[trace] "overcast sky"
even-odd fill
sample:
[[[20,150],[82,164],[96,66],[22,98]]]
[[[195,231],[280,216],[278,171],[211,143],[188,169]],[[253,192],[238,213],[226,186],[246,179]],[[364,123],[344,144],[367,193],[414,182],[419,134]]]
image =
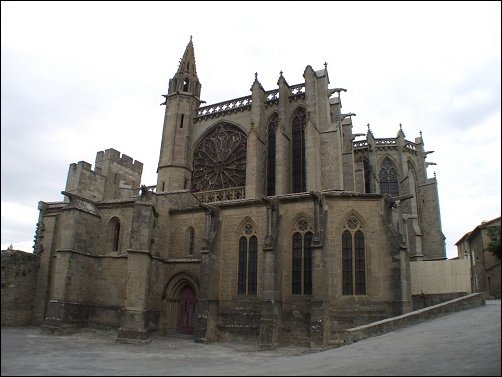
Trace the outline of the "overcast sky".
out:
[[[248,2],[17,2],[1,1],[1,245],[31,252],[38,214],[37,201],[62,201],[70,162],[86,161],[94,165],[96,153],[112,147],[144,163],[142,184],[155,185],[165,107],[159,106],[192,34],[198,75],[202,85],[201,99],[209,104],[249,95],[255,72],[266,91],[276,89],[280,70],[290,85],[303,82],[303,73],[307,64],[319,71],[327,61],[331,87],[347,88],[342,98],[344,112],[353,112],[354,133],[365,133],[369,122],[375,138],[396,137],[401,122],[407,140],[414,141],[422,130],[426,150],[433,151],[426,161],[438,163],[428,168],[428,177],[437,176],[443,228],[448,258],[456,256],[455,242],[476,226],[501,214],[501,2]]]

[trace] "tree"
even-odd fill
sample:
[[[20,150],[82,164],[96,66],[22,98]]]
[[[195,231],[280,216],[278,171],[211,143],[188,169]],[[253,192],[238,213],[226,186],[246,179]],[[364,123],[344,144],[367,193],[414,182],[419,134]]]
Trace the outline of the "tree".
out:
[[[492,226],[487,229],[488,235],[491,239],[491,241],[487,247],[488,251],[492,252],[500,261],[501,257],[501,226],[499,225],[497,226]]]

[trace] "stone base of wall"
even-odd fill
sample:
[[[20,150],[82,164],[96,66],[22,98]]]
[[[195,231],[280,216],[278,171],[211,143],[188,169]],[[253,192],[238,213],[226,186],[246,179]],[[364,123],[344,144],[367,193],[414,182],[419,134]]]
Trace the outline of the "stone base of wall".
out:
[[[57,301],[50,301],[47,308],[47,313],[42,327],[46,332],[59,334],[73,332],[85,327],[100,329],[118,329],[122,324],[124,317],[124,309],[122,306],[104,305],[94,305]]]
[[[258,340],[260,331],[261,311],[261,307],[257,302],[251,301],[240,301],[233,303],[219,303],[218,318],[216,323],[217,337],[220,340],[242,340],[246,339],[251,341]]]

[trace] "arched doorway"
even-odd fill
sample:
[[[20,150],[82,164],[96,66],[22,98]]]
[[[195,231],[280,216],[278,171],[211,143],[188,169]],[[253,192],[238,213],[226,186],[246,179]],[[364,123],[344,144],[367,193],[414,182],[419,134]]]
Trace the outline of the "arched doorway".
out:
[[[184,334],[189,335],[193,335],[195,330],[195,315],[199,286],[198,278],[187,272],[179,272],[169,279],[164,289],[162,296],[161,330],[164,335]]]
[[[177,330],[179,334],[193,335],[194,331],[195,323],[195,310],[196,298],[194,290],[188,285],[186,285],[180,290],[179,297],[179,302],[178,319]]]

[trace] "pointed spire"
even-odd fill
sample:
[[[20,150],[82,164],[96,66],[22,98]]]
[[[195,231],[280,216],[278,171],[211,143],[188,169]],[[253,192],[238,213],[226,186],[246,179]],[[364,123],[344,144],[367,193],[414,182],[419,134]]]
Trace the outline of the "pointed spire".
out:
[[[277,85],[284,84],[289,87],[289,86],[286,80],[283,75],[283,71],[281,69],[280,74],[280,76],[277,82]]]
[[[185,49],[183,56],[180,60],[178,69],[173,78],[170,80],[168,94],[179,93],[189,93],[200,99],[201,85],[198,78],[196,68],[194,49],[192,40],[192,36],[190,36],[190,40]]]
[[[186,47],[185,51],[182,58],[181,58],[177,73],[180,74],[190,74],[193,76],[197,76],[195,60],[194,49],[192,40],[192,36],[190,36],[190,40]]]
[[[258,78],[258,74],[259,73],[255,72],[255,79],[250,89],[252,92],[254,87],[255,89],[255,86],[259,88],[264,92],[265,91],[263,87],[259,81]]]
[[[398,137],[402,136],[404,139],[405,135],[402,129],[402,125],[403,124],[399,123],[399,128],[400,128],[398,132],[397,137]]]
[[[367,135],[371,134],[373,137],[373,134],[370,127],[370,123],[368,123],[367,126]]]

